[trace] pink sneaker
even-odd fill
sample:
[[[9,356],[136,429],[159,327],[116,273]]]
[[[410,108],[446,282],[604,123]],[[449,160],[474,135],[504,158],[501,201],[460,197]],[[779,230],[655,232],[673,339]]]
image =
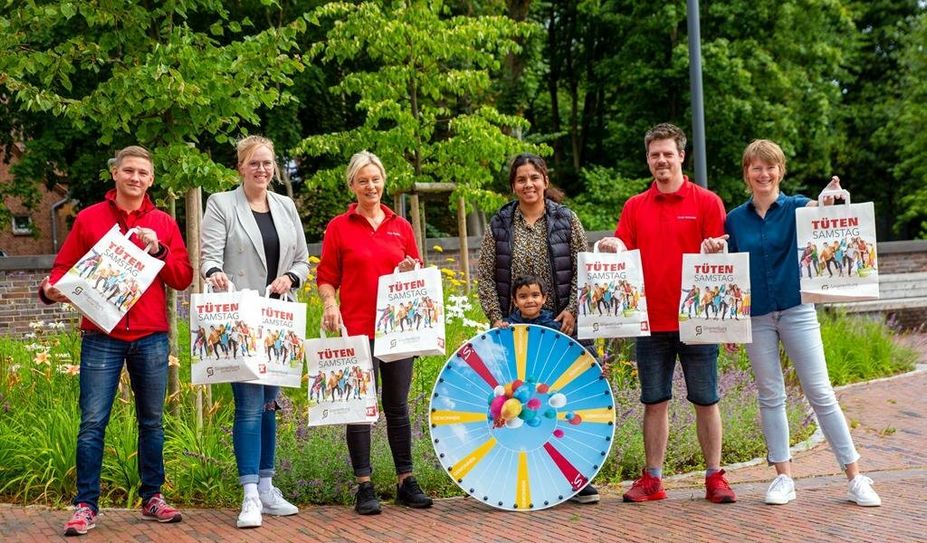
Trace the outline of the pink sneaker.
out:
[[[70,520],[66,523],[64,535],[71,536],[84,535],[91,529],[95,528],[95,520],[97,515],[86,503],[79,503],[75,509]]]
[[[172,523],[179,522],[183,519],[181,513],[166,503],[159,492],[144,502],[142,509],[142,515],[143,519],[157,521],[163,523]]]

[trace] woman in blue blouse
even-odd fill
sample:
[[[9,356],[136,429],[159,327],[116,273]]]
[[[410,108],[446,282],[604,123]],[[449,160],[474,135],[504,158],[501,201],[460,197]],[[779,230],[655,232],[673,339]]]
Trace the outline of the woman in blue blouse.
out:
[[[745,148],[742,162],[744,179],[752,197],[728,214],[725,222],[731,252],[749,252],[752,295],[751,313],[753,342],[746,346],[757,383],[762,425],[768,451],[767,461],[775,467],[777,475],[767,490],[765,502],[769,504],[785,504],[795,498],[795,487],[791,477],[789,445],[789,428],[785,410],[786,393],[779,353],[780,340],[798,375],[804,394],[815,412],[819,425],[849,481],[848,499],[862,506],[878,506],[882,502],[872,487],[872,480],[860,474],[858,464],[859,457],[829,379],[820,329],[814,305],[800,303],[800,280],[795,213],[797,208],[818,205],[816,201],[800,195],[790,196],[780,193],[779,185],[786,172],[785,157],[780,147],[772,141],[756,140]],[[834,176],[827,188],[840,189],[839,179]]]

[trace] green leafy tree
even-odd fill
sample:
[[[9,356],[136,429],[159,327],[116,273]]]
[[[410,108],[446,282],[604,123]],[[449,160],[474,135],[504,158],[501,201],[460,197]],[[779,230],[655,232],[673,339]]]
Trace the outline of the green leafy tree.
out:
[[[906,37],[902,63],[905,71],[901,86],[901,98],[895,111],[891,133],[897,145],[901,159],[893,170],[897,181],[894,189],[901,194],[897,226],[909,225],[917,229],[914,233],[921,238],[927,238],[927,134],[924,129],[927,124],[927,33],[927,10],[922,10],[915,20],[910,34]]]
[[[6,104],[39,119],[50,114],[65,120],[61,130],[73,130],[76,136],[96,135],[97,149],[135,142],[152,148],[159,185],[178,195],[194,185],[215,191],[236,181],[235,172],[211,160],[210,146],[225,143],[259,121],[258,111],[293,99],[284,90],[303,66],[295,50],[297,36],[307,28],[303,18],[251,34],[245,31],[254,24],[246,17],[234,19],[219,0],[171,0],[142,4],[125,0],[101,0],[92,2],[63,1],[7,3],[0,19],[0,83]],[[17,187],[40,181],[43,169],[34,164],[19,171],[30,175],[17,178]],[[54,167],[65,173],[68,166],[59,158]],[[29,133],[18,133],[30,148]],[[98,164],[97,175],[107,177]]]
[[[341,131],[307,137],[296,148],[297,155],[337,160],[331,167],[320,168],[307,179],[310,190],[317,188],[342,191],[344,164],[353,153],[365,149],[375,152],[385,162],[392,187],[408,191],[418,182],[457,182],[453,203],[459,195],[488,209],[500,204],[500,196],[485,188],[513,153],[536,148],[509,135],[511,131],[528,129],[525,119],[500,113],[493,105],[491,75],[500,69],[502,57],[519,49],[514,38],[526,36],[532,28],[500,16],[449,16],[444,3],[438,0],[409,0],[359,4],[331,3],[316,9],[308,19],[319,26],[332,19],[339,20],[326,34],[326,39],[312,48],[312,56],[328,63],[354,66],[332,89],[347,102],[354,99],[363,116],[357,126]]]

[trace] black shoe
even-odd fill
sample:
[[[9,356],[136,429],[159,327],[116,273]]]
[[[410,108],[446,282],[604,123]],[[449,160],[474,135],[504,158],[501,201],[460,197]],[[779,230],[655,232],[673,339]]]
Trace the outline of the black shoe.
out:
[[[410,476],[403,480],[402,484],[397,486],[397,493],[395,501],[396,504],[403,505],[413,508],[430,508],[433,504],[433,500],[424,493],[414,477]]]
[[[357,492],[355,496],[355,511],[361,515],[375,515],[381,513],[380,503],[376,496],[375,490],[373,485],[370,481],[366,481],[359,484]]]
[[[593,485],[589,484],[583,488],[577,494],[570,498],[570,501],[581,504],[594,504],[600,502],[600,497],[598,492]]]

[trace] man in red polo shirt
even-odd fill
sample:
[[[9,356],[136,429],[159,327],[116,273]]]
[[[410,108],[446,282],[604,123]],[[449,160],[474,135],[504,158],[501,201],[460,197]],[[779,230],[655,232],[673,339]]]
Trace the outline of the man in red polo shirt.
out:
[[[687,399],[695,406],[697,433],[706,465],[706,499],[716,503],[734,503],[735,497],[720,468],[722,433],[717,380],[718,345],[686,345],[678,339],[678,310],[683,253],[699,253],[703,239],[724,236],[725,213],[722,201],[716,194],[689,181],[681,172],[685,154],[686,137],[682,130],[672,124],[662,123],[650,129],[644,138],[648,165],[654,179],[649,189],[629,199],[622,210],[614,238],[607,238],[599,245],[602,250],[640,249],[652,336],[636,338],[636,354],[641,390],[641,401],[645,406],[643,425],[646,466],[641,476],[623,497],[625,501],[638,502],[664,499],[666,495],[662,482],[662,469],[669,432],[668,403],[672,396],[672,379],[677,357],[681,362],[686,381]]]

